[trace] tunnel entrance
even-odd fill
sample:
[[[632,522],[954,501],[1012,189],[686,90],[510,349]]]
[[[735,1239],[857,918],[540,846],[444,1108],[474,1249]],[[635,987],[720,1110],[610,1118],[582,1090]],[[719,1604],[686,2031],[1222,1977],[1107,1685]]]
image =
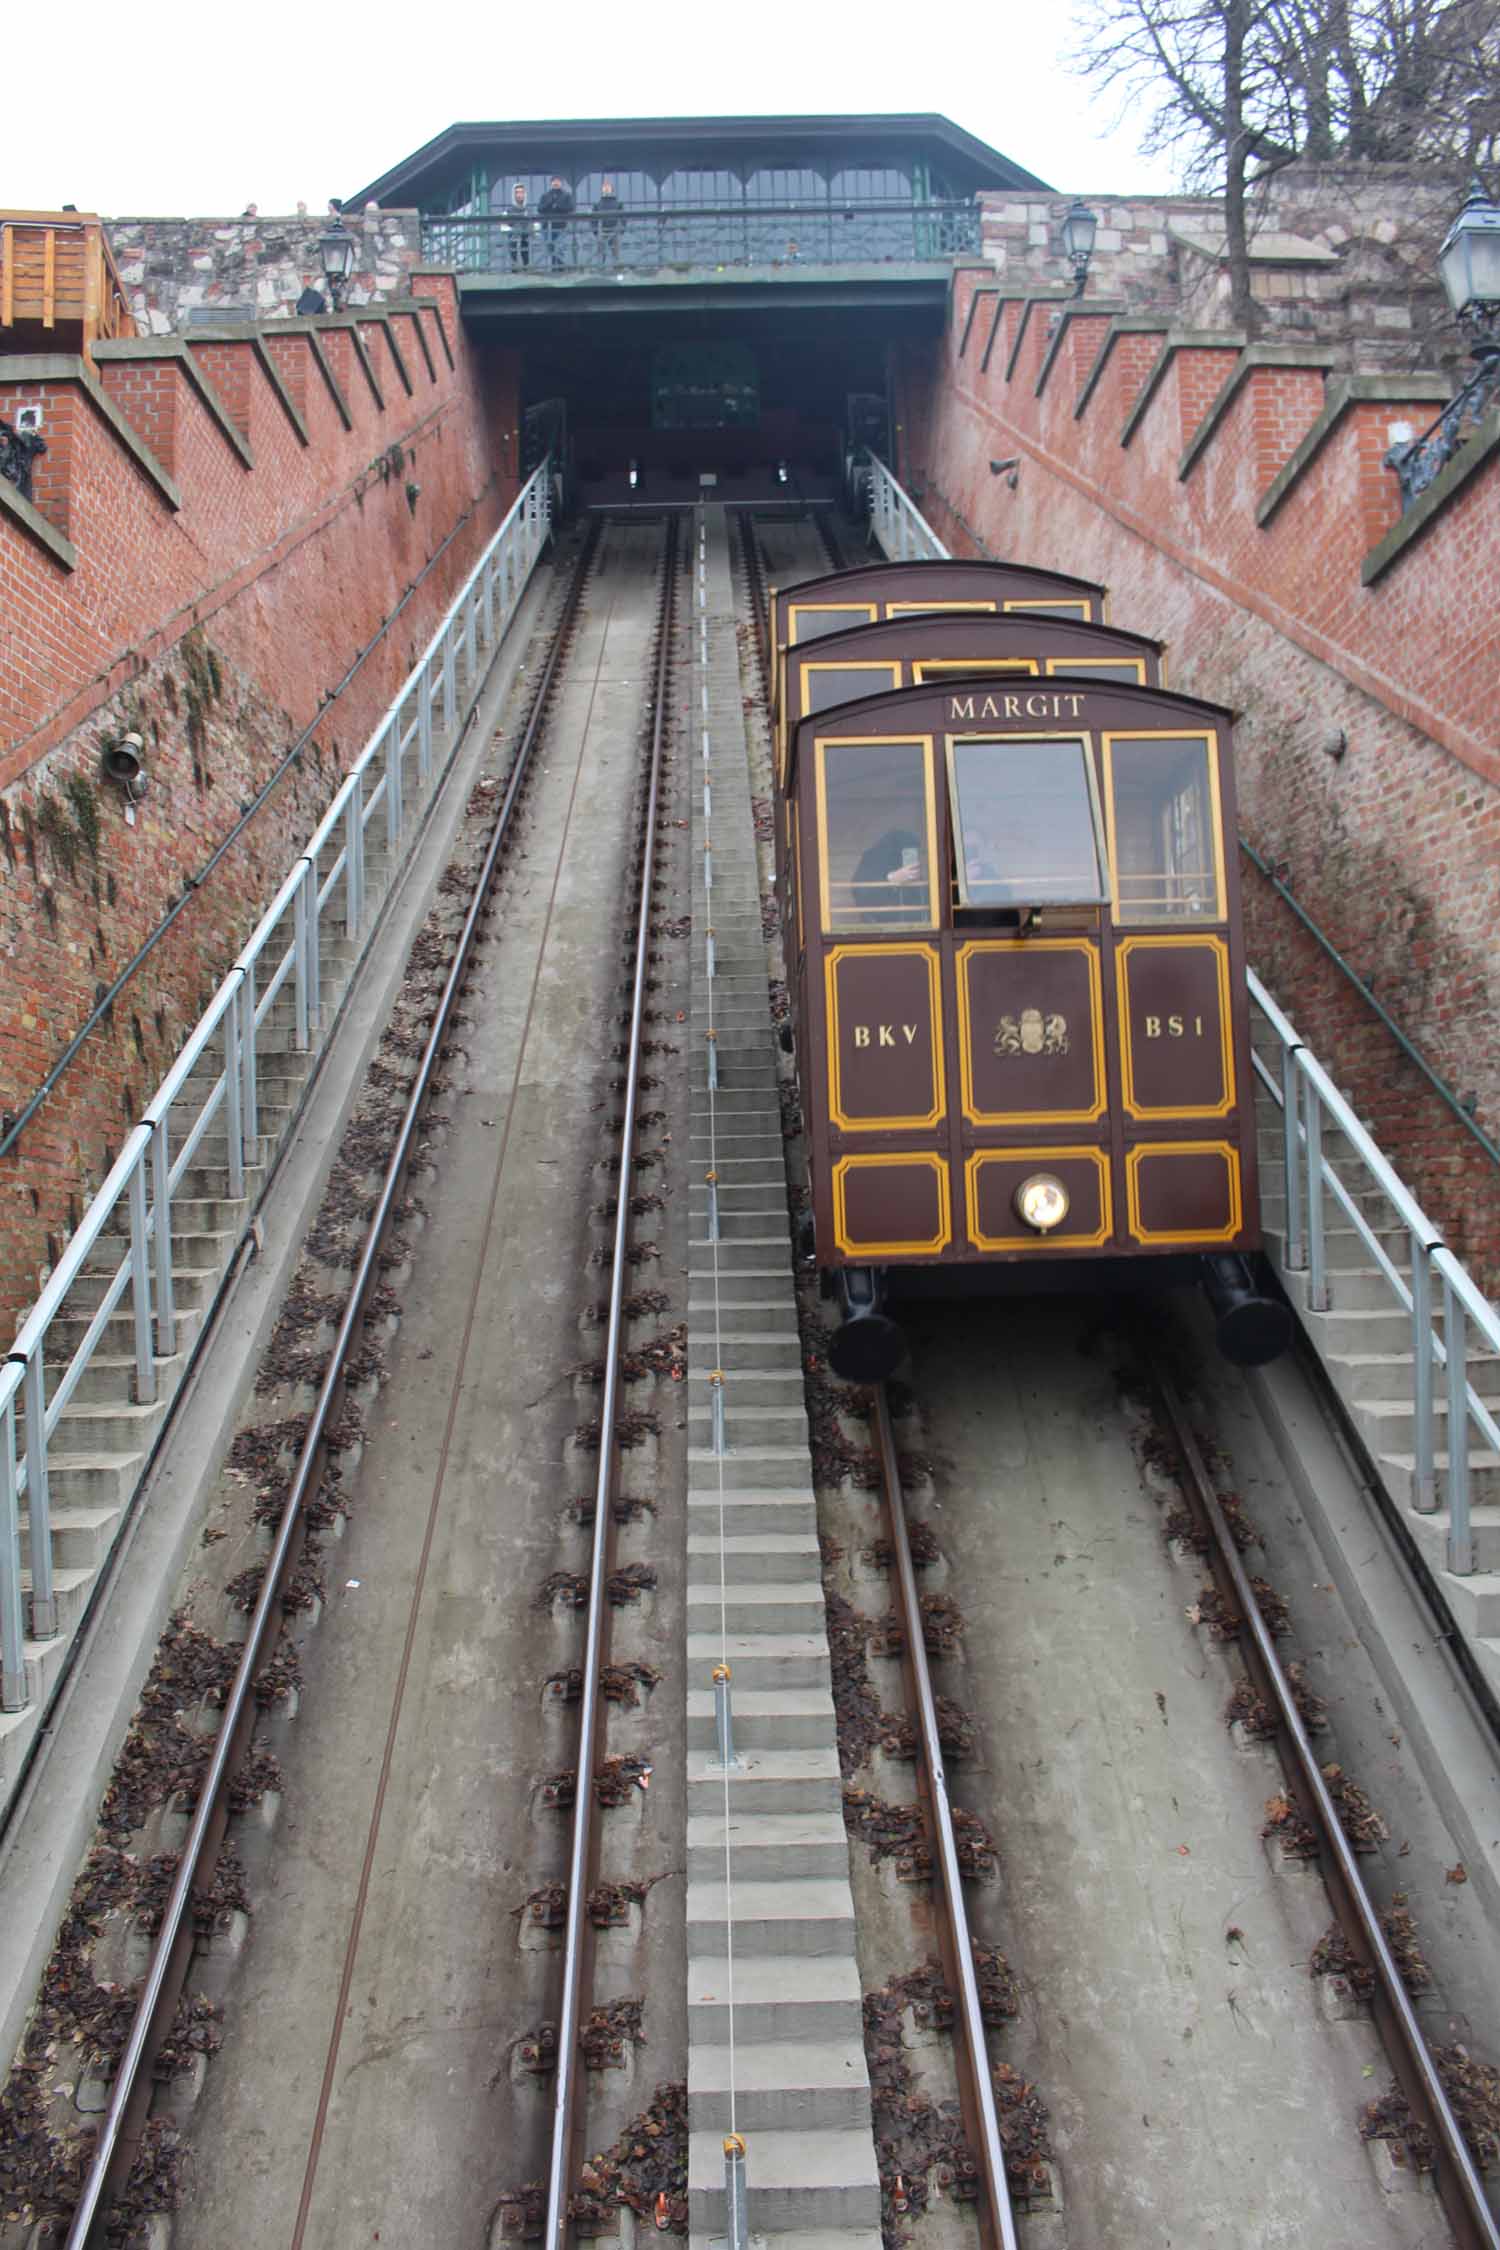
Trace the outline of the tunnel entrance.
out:
[[[628,317],[560,311],[545,323],[531,321],[521,343],[523,401],[531,416],[531,450],[560,449],[566,462],[570,496],[582,507],[691,504],[707,488],[726,503],[832,500],[839,492],[846,446],[852,434],[869,443],[874,423],[886,424],[887,363],[893,343],[913,329],[913,314],[888,308],[777,308],[756,314],[725,309]]]

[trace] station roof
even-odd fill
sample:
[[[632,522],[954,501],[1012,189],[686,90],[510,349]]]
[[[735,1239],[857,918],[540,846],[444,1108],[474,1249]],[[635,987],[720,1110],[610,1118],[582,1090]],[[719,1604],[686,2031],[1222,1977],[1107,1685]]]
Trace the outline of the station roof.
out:
[[[540,169],[571,156],[600,155],[615,165],[630,153],[657,154],[682,162],[699,156],[722,168],[737,146],[747,156],[834,155],[857,148],[863,158],[881,150],[923,150],[941,159],[956,188],[967,194],[984,188],[1048,190],[1045,183],[939,113],[466,122],[453,125],[346,199],[351,209],[372,198],[385,206],[428,205],[461,170],[485,159],[496,169]]]

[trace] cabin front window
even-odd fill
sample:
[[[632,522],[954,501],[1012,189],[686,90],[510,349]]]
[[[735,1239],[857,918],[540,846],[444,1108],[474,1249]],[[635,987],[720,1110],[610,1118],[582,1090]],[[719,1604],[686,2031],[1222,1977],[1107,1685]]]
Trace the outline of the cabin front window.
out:
[[[1106,742],[1115,884],[1114,920],[1123,924],[1214,922],[1224,919],[1211,744],[1202,736],[1110,736]]]
[[[1082,739],[950,739],[948,748],[957,891],[960,905],[967,908],[1028,908],[1050,903],[1094,903],[1104,899],[1103,858],[1088,752]]]
[[[935,919],[933,878],[933,811],[928,747],[923,741],[867,742],[837,740],[819,744],[817,766],[820,863],[825,931],[879,935],[893,928],[931,925]]]

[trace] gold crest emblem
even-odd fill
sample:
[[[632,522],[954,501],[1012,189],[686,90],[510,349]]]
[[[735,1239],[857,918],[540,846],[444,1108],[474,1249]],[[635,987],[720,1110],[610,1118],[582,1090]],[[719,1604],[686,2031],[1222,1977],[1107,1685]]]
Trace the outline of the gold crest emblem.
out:
[[[1070,1051],[1066,1017],[1056,1012],[1044,1015],[1038,1008],[1026,1008],[1018,1016],[1006,1015],[1001,1017],[994,1036],[994,1051],[997,1056],[1036,1055],[1061,1055]]]

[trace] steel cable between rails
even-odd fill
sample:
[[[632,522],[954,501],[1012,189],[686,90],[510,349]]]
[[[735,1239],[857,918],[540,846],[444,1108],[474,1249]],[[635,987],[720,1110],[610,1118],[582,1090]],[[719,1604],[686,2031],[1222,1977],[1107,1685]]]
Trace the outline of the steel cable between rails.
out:
[[[544,2242],[549,2250],[561,2250],[566,2241],[585,1946],[588,1942],[586,1887],[592,1838],[594,1744],[598,1726],[603,1619],[607,1601],[605,1571],[615,1451],[615,1418],[619,1387],[631,1194],[631,1164],[637,1116],[646,980],[650,949],[651,909],[673,624],[677,537],[675,517],[665,522],[662,595],[651,702],[651,751],[638,900],[625,1095],[620,1131],[621,1167],[615,1218],[600,1424],[600,1462],[596,1483],[580,1714],[575,1816],[569,1862],[563,1974]]]
[[[727,1421],[723,1369],[716,1078],[715,961],[712,915],[712,749],[708,712],[707,529],[705,511],[699,506],[696,566],[699,680],[704,806],[706,1043],[709,1059],[707,1078],[709,1159],[708,1231],[711,1261],[714,1348],[710,1387],[710,1437],[716,1459],[720,1624],[720,1659],[732,1721],[732,1684],[728,1659],[725,1452]],[[737,2082],[734,1971],[734,1923],[731,1830],[731,1764],[722,1764],[724,1877],[725,1977],[730,2137],[737,2136]]]

